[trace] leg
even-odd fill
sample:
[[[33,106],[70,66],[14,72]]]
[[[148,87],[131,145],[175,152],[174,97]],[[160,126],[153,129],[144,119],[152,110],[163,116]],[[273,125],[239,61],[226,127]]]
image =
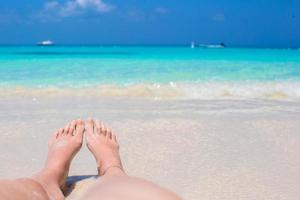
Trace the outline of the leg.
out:
[[[11,181],[7,180],[0,181],[0,199],[10,200],[63,200],[64,196],[61,190],[65,183],[66,177],[67,177],[71,161],[81,147],[83,138],[84,126],[83,121],[77,120],[56,132],[50,140],[49,143],[49,150],[47,159],[45,167],[38,173],[31,178],[12,180]]]
[[[114,200],[124,199],[125,200],[138,200],[142,199],[147,200],[151,200],[155,199],[160,200],[181,200],[175,194],[154,184],[144,180],[127,176],[123,169],[119,153],[119,146],[117,142],[116,137],[111,131],[112,130],[106,128],[101,124],[92,120],[88,120],[86,124],[86,135],[88,147],[95,157],[98,167],[98,174],[101,176],[82,199],[91,200],[101,199]]]
[[[28,178],[23,178],[25,179],[9,180],[0,180],[0,200],[49,200],[48,196],[45,189],[42,186],[42,185],[37,182],[33,180]]]

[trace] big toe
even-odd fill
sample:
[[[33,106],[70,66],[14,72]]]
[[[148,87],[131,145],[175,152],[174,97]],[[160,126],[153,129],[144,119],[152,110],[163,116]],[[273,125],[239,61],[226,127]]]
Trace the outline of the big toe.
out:
[[[81,143],[83,139],[84,127],[84,122],[80,119],[79,119],[75,121],[75,130],[76,128],[75,132],[75,136],[77,139],[77,141],[78,139]]]
[[[85,127],[88,134],[92,134],[94,131],[94,127],[95,123],[93,119],[89,119],[87,120],[85,125],[87,125]]]

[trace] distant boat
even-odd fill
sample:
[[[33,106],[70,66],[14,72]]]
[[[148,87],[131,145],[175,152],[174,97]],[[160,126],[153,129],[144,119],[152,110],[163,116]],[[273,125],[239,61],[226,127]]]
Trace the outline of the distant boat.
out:
[[[193,42],[191,42],[191,47],[192,49],[195,48],[195,43]]]
[[[207,45],[203,44],[199,45],[199,47],[206,48],[224,48],[227,46],[223,43],[219,43],[221,44],[213,45]]]
[[[54,44],[55,43],[50,40],[46,40],[44,41],[38,42],[37,45],[40,46],[53,46]]]

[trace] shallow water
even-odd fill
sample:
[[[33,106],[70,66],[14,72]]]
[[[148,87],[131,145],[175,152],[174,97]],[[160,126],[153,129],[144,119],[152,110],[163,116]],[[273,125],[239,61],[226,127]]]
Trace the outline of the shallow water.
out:
[[[0,155],[1,161],[0,178],[13,178],[29,176],[42,168],[47,153],[47,142],[52,133],[73,119],[80,118],[85,119],[90,116],[100,119],[117,133],[121,147],[121,154],[126,171],[131,175],[145,178],[173,190],[187,200],[211,199],[233,200],[271,199],[276,200],[298,200],[300,196],[300,138],[299,134],[300,106],[300,58],[298,50],[270,49],[192,49],[180,47],[83,47],[0,47]],[[73,163],[70,174],[80,176],[95,175],[97,171],[95,161],[84,145]],[[70,195],[70,200],[84,192],[93,180],[89,179],[78,184]]]
[[[200,48],[192,49],[181,46],[168,47],[154,46],[59,46],[50,47],[18,46],[2,47],[0,49],[0,88],[12,92],[27,93],[33,90],[43,92],[47,91],[81,89],[73,93],[78,93],[91,90],[94,95],[112,96],[158,98],[193,99],[261,98],[300,99],[300,51],[287,49],[253,49],[241,48],[207,49]]]

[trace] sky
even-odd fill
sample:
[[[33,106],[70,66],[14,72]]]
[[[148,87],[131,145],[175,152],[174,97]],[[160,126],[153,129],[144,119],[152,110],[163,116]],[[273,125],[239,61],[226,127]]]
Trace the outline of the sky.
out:
[[[58,44],[164,44],[168,45],[177,44],[188,44],[192,41],[203,44],[216,44],[222,42],[228,45],[235,46],[266,47],[300,47],[300,0],[187,0],[183,1],[175,0],[59,0],[0,0],[0,44],[34,44],[39,41],[50,39]]]

